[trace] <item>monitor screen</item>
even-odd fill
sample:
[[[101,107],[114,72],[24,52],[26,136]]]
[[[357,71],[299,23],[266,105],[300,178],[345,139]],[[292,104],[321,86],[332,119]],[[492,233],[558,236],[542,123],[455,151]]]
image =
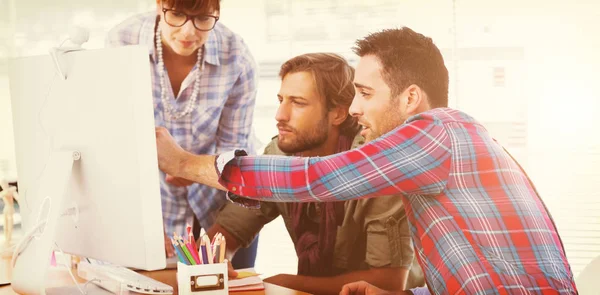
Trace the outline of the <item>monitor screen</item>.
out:
[[[165,268],[162,213],[154,127],[154,114],[148,49],[140,46],[75,51],[59,55],[60,64],[67,80],[61,77],[50,55],[16,58],[9,63],[10,89],[22,219],[25,231],[37,225],[40,219],[38,212],[44,206],[60,206],[60,216],[56,222],[56,232],[53,243],[64,252],[106,261],[119,265],[149,270]],[[61,163],[70,161],[52,156],[64,151],[80,153],[81,159],[65,165]],[[62,187],[64,182],[64,193],[58,188],[47,188],[54,186]],[[67,165],[71,171],[63,173]]]

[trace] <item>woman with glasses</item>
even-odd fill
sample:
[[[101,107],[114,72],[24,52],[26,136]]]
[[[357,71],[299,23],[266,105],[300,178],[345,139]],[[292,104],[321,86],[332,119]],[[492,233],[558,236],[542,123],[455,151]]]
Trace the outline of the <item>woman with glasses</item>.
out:
[[[196,154],[215,154],[241,147],[246,147],[252,150],[250,133],[256,94],[257,74],[255,61],[241,37],[219,23],[220,9],[220,0],[157,0],[156,11],[131,17],[111,30],[106,41],[108,46],[141,45],[148,47],[152,76],[154,109],[156,125],[166,127],[184,149]],[[161,192],[167,256],[173,256],[172,245],[166,236],[186,234],[186,225],[192,225],[195,221],[204,229],[211,227],[219,210],[226,200],[223,193],[209,187],[192,183],[161,173]],[[238,254],[250,256],[247,262],[233,266],[240,267],[253,267],[256,251],[256,240],[249,253]]]

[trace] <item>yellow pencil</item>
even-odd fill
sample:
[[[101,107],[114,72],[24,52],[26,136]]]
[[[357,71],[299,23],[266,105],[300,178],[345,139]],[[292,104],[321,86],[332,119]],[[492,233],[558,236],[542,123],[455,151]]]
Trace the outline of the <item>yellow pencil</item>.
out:
[[[223,263],[225,258],[226,246],[226,241],[224,236],[221,236],[219,259],[219,263]]]

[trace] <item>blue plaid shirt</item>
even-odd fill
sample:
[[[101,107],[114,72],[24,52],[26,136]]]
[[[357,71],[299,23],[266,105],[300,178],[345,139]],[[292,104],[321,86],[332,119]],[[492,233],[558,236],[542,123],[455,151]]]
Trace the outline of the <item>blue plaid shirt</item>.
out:
[[[157,59],[154,42],[156,22],[156,12],[151,12],[134,16],[124,21],[109,32],[106,42],[107,46],[143,45],[148,47],[152,75],[154,108],[156,125],[166,127],[183,149],[196,154],[216,154],[242,146],[254,150],[249,144],[257,86],[257,71],[256,64],[249,50],[241,38],[219,22],[211,32],[205,45],[204,62],[205,68],[200,77],[200,93],[192,114],[173,121],[165,112],[161,99],[161,90],[157,68]],[[224,193],[206,186],[197,184],[182,188],[169,185],[165,181],[165,173],[160,173],[163,215],[165,230],[169,235],[175,232],[182,234],[187,223],[193,224],[193,213],[197,216],[202,227],[207,228],[213,224],[219,209],[226,200]],[[168,99],[180,111],[184,109],[191,96],[194,85],[195,74],[199,69],[194,67],[184,80],[178,97],[175,99],[169,80],[166,80]]]

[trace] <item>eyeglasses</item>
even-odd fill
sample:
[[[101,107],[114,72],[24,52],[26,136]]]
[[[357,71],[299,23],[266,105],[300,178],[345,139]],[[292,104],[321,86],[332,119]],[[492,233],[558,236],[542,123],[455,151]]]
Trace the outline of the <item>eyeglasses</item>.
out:
[[[204,31],[209,31],[213,29],[219,19],[219,16],[207,15],[196,15],[192,16],[172,9],[163,8],[164,19],[167,24],[174,27],[182,27],[187,21],[191,19],[194,26],[197,30]]]

